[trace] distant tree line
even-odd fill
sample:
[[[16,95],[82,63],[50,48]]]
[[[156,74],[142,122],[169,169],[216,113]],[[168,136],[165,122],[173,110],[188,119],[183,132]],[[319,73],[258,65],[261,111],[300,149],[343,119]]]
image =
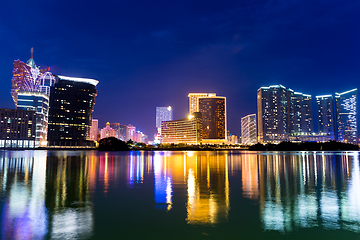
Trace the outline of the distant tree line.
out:
[[[259,143],[249,147],[250,152],[251,151],[338,151],[355,150],[359,150],[359,146],[357,145],[352,144],[333,141],[319,143],[313,142],[299,142],[301,143],[287,142],[286,141],[278,144],[261,144]]]
[[[175,144],[174,143],[168,144],[148,145],[144,143],[133,142],[132,139],[126,142],[118,139],[114,137],[100,139],[98,149],[100,151],[118,151],[141,150],[165,150],[184,151],[188,150],[205,151],[210,151],[232,149],[238,149],[243,146],[239,145],[219,144],[205,144],[191,145],[183,143]],[[357,145],[333,141],[325,142],[321,143],[311,142],[299,142],[301,143],[287,142],[286,141],[278,144],[261,144],[259,143],[248,147],[249,151],[348,151],[359,150],[359,146]]]

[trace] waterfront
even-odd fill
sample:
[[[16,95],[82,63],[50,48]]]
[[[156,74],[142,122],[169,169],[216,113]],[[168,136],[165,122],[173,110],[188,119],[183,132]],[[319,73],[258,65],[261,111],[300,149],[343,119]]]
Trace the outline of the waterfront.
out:
[[[0,151],[1,214],[1,239],[196,239],[341,239],[360,239],[360,167],[359,152],[256,152],[234,151],[209,152],[186,151],[182,152],[160,151],[105,152],[89,151]]]

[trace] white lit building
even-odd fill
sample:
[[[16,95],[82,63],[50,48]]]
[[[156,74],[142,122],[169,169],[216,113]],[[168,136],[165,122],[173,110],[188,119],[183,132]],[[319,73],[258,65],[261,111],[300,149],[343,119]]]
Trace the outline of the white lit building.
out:
[[[256,114],[251,114],[241,118],[241,143],[247,145],[252,144],[256,144],[257,142],[257,137],[256,118]]]

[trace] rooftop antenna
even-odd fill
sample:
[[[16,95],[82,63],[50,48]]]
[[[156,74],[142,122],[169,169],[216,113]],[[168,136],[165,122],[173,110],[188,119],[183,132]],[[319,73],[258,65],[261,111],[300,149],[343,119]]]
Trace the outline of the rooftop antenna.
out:
[[[30,59],[33,59],[33,46],[31,49],[31,54]]]

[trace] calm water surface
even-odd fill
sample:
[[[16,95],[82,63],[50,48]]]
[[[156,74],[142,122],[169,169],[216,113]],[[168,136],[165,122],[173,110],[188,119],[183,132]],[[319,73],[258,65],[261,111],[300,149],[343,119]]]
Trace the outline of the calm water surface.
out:
[[[281,152],[261,153],[233,151],[225,152],[198,152],[194,151],[180,152],[110,152],[84,151],[0,151],[0,197],[1,239],[196,239],[360,239],[360,165],[359,152],[299,152],[285,153]]]

